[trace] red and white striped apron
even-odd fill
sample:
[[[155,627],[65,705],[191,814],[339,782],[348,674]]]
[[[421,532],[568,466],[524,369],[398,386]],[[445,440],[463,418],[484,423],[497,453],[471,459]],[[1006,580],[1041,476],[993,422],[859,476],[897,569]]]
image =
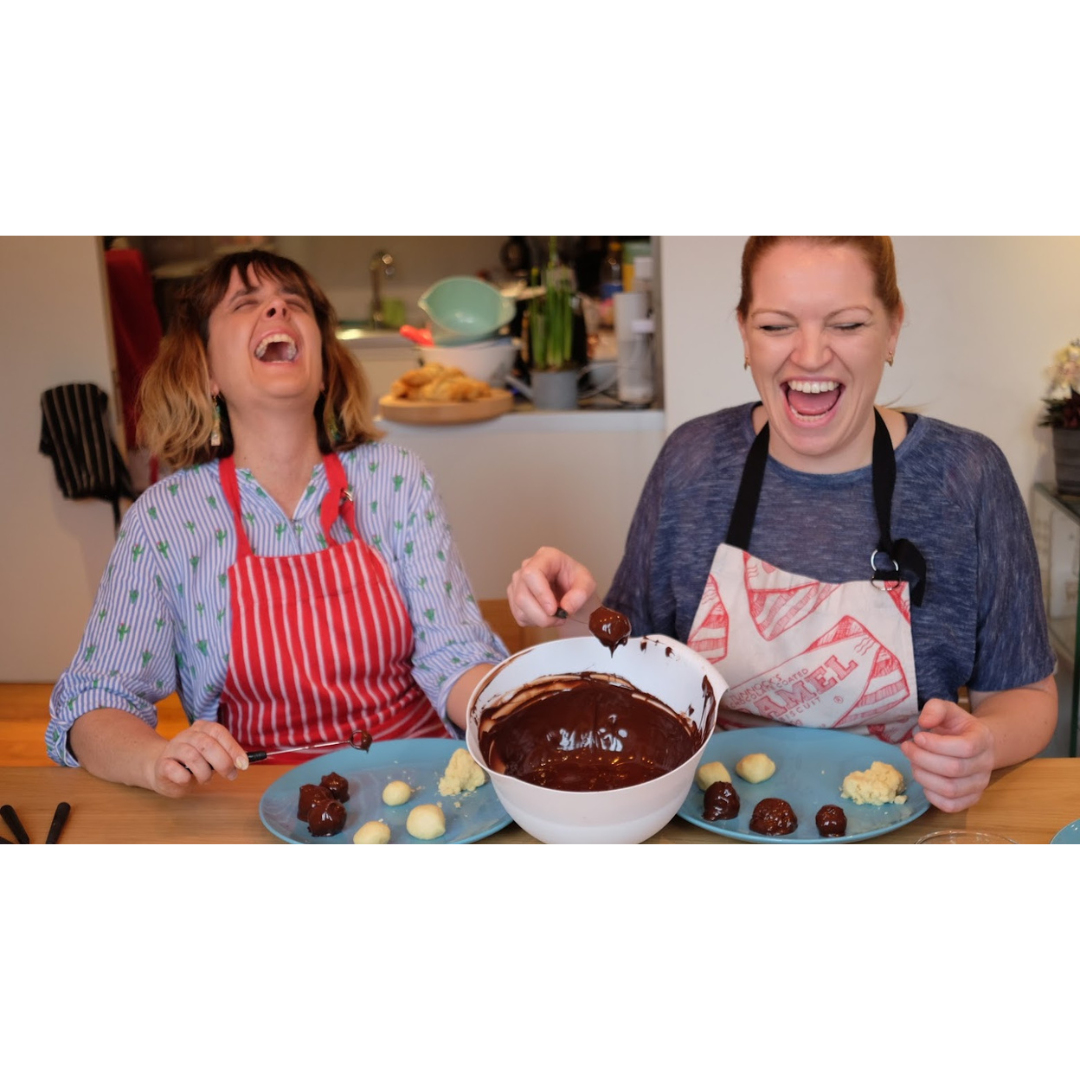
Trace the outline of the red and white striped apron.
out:
[[[220,461],[221,482],[237,528],[237,558],[229,571],[231,631],[228,671],[217,718],[247,750],[265,750],[347,739],[354,730],[364,727],[375,740],[450,736],[412,674],[413,631],[407,608],[379,554],[359,537],[352,496],[341,461],[333,452],[324,458],[329,490],[321,506],[320,520],[327,547],[309,554],[263,557],[254,554],[243,526],[234,458]],[[332,539],[330,528],[340,516],[353,538],[342,544]]]
[[[892,445],[882,419],[876,414],[873,481],[881,535],[877,549],[867,560],[874,573],[862,581],[825,583],[778,569],[748,551],[767,456],[768,428],[759,433],[746,465],[727,540],[717,548],[688,638],[689,645],[717,666],[729,684],[718,709],[718,729],[786,725],[841,729],[897,743],[912,736],[917,726],[919,710],[911,624],[911,603],[920,603],[926,568],[915,548],[907,540],[892,541],[889,516],[895,473]],[[901,575],[915,565],[916,588]],[[874,569],[882,562],[894,566],[892,571]]]

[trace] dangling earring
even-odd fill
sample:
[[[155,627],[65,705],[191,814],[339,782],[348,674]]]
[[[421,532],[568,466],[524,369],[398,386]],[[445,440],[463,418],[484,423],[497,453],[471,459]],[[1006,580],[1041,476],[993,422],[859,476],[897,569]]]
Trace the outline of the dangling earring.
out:
[[[221,446],[223,441],[221,419],[220,399],[215,395],[214,400],[214,417],[212,430],[210,438],[210,446],[215,448]]]
[[[749,361],[748,356],[744,356],[744,370],[748,369],[749,367]]]
[[[894,355],[891,353],[887,355],[886,362],[890,367],[893,366],[894,360]]]
[[[329,418],[328,427],[328,436],[332,445],[339,440],[341,433],[337,423],[337,419],[335,415],[331,414]]]

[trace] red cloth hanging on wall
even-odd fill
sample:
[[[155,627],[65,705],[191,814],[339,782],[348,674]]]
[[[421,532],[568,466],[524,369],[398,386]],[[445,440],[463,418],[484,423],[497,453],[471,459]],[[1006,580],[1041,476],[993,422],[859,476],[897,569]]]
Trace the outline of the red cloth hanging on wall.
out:
[[[141,252],[133,249],[108,250],[105,255],[122,411],[126,443],[129,451],[137,446],[136,432],[138,420],[137,393],[141,379],[155,358],[163,335],[160,318],[154,300],[152,279]]]

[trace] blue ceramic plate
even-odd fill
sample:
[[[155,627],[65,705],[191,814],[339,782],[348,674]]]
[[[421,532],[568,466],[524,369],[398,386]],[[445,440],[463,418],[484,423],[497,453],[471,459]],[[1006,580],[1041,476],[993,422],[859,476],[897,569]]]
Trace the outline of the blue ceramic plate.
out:
[[[440,796],[437,785],[454,751],[465,745],[463,741],[436,738],[375,741],[368,752],[347,747],[301,763],[274,781],[262,796],[259,809],[262,822],[271,833],[290,843],[352,843],[355,832],[368,820],[383,820],[390,826],[392,844],[470,843],[497,832],[511,822],[489,782],[471,793],[457,796]],[[349,780],[349,799],[344,804],[347,814],[344,830],[335,836],[314,838],[296,814],[301,785],[316,783],[333,771]],[[408,834],[405,825],[410,809],[424,803],[441,803],[446,819],[446,833],[434,841],[419,841]],[[408,803],[393,808],[382,802],[382,791],[391,780],[405,780],[415,791]]]
[[[1063,828],[1052,838],[1051,843],[1062,844],[1076,844],[1080,843],[1080,818]]]
[[[871,737],[838,731],[804,728],[755,728],[713,734],[701,759],[702,764],[718,760],[727,767],[741,803],[738,818],[713,822],[703,820],[704,795],[695,782],[677,815],[703,829],[739,840],[770,843],[838,843],[858,841],[890,832],[923,815],[930,806],[920,785],[912,779],[910,764],[898,747]],[[868,769],[875,759],[892,765],[904,775],[908,802],[881,806],[857,805],[839,795],[843,778],[852,771]],[[749,823],[755,804],[765,797],[783,798],[791,805],[799,822],[796,831],[785,836],[767,837],[749,830]],[[776,772],[769,780],[754,785],[737,776],[734,766],[744,755],[763,752],[776,764]],[[814,823],[818,809],[827,804],[841,806],[848,820],[844,837],[821,838]]]

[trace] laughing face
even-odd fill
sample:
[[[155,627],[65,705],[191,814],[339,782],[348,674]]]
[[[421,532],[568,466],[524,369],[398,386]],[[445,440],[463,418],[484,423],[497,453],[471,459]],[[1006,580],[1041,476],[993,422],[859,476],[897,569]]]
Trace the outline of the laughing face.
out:
[[[208,357],[212,393],[224,396],[235,431],[236,422],[263,409],[292,408],[311,414],[322,385],[322,338],[308,297],[290,284],[253,275],[249,284],[234,267],[225,295],[210,315],[208,327]]]
[[[855,247],[786,239],[764,253],[753,272],[750,309],[739,322],[746,355],[770,425],[770,455],[786,465],[806,472],[837,473],[861,467],[870,463],[874,428],[874,402],[886,361],[895,352],[903,310],[891,316],[875,293],[873,274],[863,254]]]

